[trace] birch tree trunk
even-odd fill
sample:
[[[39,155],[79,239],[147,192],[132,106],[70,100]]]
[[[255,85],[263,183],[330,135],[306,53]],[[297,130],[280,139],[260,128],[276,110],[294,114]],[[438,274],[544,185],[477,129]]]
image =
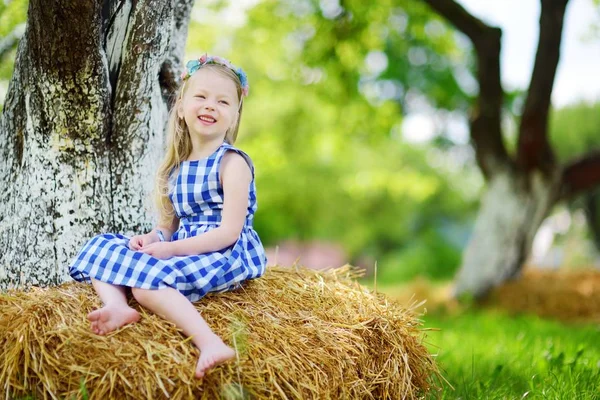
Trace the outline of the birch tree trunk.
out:
[[[19,45],[14,74],[11,80],[0,127],[0,289],[57,284],[67,279],[67,264],[85,240],[100,232],[139,232],[150,227],[149,197],[153,184],[153,175],[162,152],[164,131],[170,94],[177,83],[193,0],[107,0],[84,1],[30,0],[27,27]]]
[[[517,176],[513,173],[505,171],[494,175],[488,183],[487,191],[482,200],[473,231],[472,236],[463,254],[462,266],[457,277],[455,289],[457,294],[469,293],[477,297],[484,295],[489,289],[517,276],[523,263],[529,254],[536,232],[556,201],[560,186],[558,177],[549,179],[540,174],[534,174],[530,176]]]

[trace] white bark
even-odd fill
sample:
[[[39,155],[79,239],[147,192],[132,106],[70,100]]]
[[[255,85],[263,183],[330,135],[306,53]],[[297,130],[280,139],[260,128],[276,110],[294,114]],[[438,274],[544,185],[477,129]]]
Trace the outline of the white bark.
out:
[[[463,262],[456,281],[455,294],[459,296],[468,293],[478,297],[485,294],[489,289],[517,275],[530,250],[535,234],[543,220],[549,212],[554,203],[558,186],[558,177],[549,180],[536,173],[530,176],[526,185],[524,177],[516,177],[506,171],[494,175],[483,198],[471,238],[463,255]]]
[[[182,45],[172,45],[173,40],[184,43],[192,1],[128,0],[107,31],[103,33],[102,3],[73,0],[68,12],[64,11],[64,2],[31,0],[27,29],[20,43],[14,72],[0,126],[0,289],[56,284],[67,279],[67,265],[85,240],[98,233],[107,231],[128,233],[150,227],[151,216],[145,206],[153,184],[153,174],[162,152],[167,106],[159,73],[178,77],[179,66],[171,63],[173,59],[180,60],[181,54],[172,54],[173,49],[182,52]],[[74,18],[52,26],[59,8],[62,18]],[[108,57],[102,39],[105,33],[107,38]],[[107,10],[115,8],[109,3]]]
[[[75,70],[67,58],[61,60],[63,64],[48,62],[48,56],[38,54],[40,47],[48,41],[47,32],[51,27],[39,21],[30,21],[18,50],[16,69],[8,93],[2,121],[0,146],[2,157],[0,168],[0,246],[3,250],[0,262],[0,288],[12,288],[30,284],[38,285],[61,281],[65,277],[67,260],[74,253],[70,248],[84,236],[89,236],[90,229],[103,229],[104,223],[96,217],[109,212],[107,154],[102,151],[108,110],[108,92],[105,85],[106,75],[99,57],[99,49],[88,46],[74,46],[75,51],[89,50],[88,60]],[[92,20],[84,40],[99,34],[98,23]],[[79,10],[82,18],[92,15],[96,10],[92,4]],[[29,9],[36,10],[44,6],[32,1]],[[58,48],[54,57],[66,56]],[[58,39],[63,39],[64,35],[58,34]]]

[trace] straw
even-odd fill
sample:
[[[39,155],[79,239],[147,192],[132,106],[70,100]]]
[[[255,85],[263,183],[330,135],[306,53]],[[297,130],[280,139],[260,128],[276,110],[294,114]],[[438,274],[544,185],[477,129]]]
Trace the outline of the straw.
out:
[[[412,311],[388,300],[384,295],[372,293],[352,280],[359,275],[356,269],[347,266],[339,269],[319,272],[307,269],[271,267],[263,277],[246,283],[236,291],[208,296],[195,305],[215,332],[238,352],[234,360],[210,370],[202,381],[192,377],[199,352],[172,324],[146,311],[132,300],[131,305],[143,314],[140,322],[126,326],[104,337],[92,333],[85,315],[101,304],[90,285],[69,283],[53,288],[12,291],[0,296],[0,397],[15,398],[30,396],[41,399],[107,399],[169,398],[174,399],[235,399],[250,398],[325,399],[353,398],[370,399],[418,399],[437,386],[440,377],[432,357],[424,346],[421,324]]]

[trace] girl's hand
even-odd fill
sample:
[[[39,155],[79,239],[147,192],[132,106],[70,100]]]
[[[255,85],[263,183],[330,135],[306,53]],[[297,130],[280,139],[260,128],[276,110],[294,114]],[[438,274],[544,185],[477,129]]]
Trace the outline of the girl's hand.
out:
[[[156,242],[143,246],[140,251],[156,258],[162,259],[166,259],[171,257],[175,255],[173,243],[171,242]]]
[[[131,237],[129,244],[129,248],[132,250],[137,251],[146,246],[152,243],[158,242],[159,240],[157,236],[150,233],[142,235],[138,235]]]

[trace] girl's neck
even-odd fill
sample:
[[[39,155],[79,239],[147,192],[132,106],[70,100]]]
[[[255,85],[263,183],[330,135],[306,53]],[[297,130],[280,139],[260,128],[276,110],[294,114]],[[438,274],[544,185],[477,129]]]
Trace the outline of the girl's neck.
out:
[[[222,144],[225,138],[219,137],[218,138],[206,140],[207,141],[192,141],[192,150],[189,156],[188,155],[188,160],[196,160],[205,158],[209,156],[215,152]]]

